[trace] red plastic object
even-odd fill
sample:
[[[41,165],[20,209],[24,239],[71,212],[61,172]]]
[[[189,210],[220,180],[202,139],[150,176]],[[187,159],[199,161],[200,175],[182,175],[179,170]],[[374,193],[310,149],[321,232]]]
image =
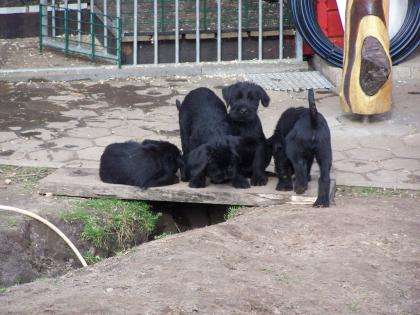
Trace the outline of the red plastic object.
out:
[[[323,32],[329,39],[333,43],[337,46],[343,48],[344,42],[344,33],[341,22],[339,12],[337,7],[336,0],[315,0],[315,4],[317,20],[320,27]],[[312,55],[313,51],[310,47],[305,44],[304,46],[303,53],[306,55]]]

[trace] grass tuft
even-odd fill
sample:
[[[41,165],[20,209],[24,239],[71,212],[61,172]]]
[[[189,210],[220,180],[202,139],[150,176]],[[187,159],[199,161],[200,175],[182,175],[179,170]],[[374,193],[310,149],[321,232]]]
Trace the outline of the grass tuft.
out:
[[[238,212],[241,207],[236,205],[232,205],[234,206],[229,206],[226,211],[224,215],[224,217],[225,221],[229,220],[233,218],[237,215]]]
[[[111,255],[129,248],[147,240],[156,227],[156,224],[161,214],[152,212],[150,205],[142,201],[125,201],[117,199],[90,199],[84,200],[77,204],[75,208],[61,214],[61,218],[66,222],[71,223],[80,222],[83,226],[83,230],[81,235],[82,239],[89,242],[96,248],[107,252]],[[97,258],[91,257],[93,261]]]

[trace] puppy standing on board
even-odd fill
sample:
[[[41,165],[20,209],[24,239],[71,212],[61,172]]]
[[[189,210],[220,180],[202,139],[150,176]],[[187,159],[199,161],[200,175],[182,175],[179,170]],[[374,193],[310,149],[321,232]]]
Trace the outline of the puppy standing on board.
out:
[[[179,150],[174,144],[164,141],[145,140],[141,143],[130,141],[123,143],[114,143],[107,146],[101,157],[99,174],[102,181],[107,183],[122,184],[137,186],[144,188],[174,184],[179,182],[179,178],[176,174],[182,163],[181,155]]]
[[[330,172],[332,161],[332,154],[330,130],[324,117],[317,111],[315,103],[314,92],[312,88],[308,92],[309,109],[301,107],[287,109],[281,116],[277,124],[274,134],[269,140],[273,147],[273,152],[275,164],[275,169],[279,179],[276,190],[294,190],[297,194],[301,194],[305,192],[311,178],[309,173],[315,157],[320,169],[320,175],[318,185],[318,196],[313,206],[316,207],[328,207],[330,203],[329,197],[330,189]],[[295,178],[292,186],[292,175],[294,172]]]
[[[266,185],[268,179],[265,170],[269,164],[272,156],[271,148],[267,143],[258,113],[258,109],[260,101],[265,108],[269,105],[270,99],[264,89],[258,85],[248,82],[239,82],[230,86],[223,88],[222,93],[229,109],[229,115],[230,121],[234,135],[244,137],[244,142],[240,151],[241,162],[240,165],[240,172],[245,176],[251,178],[251,184],[257,186]]]
[[[187,94],[182,104],[177,99],[176,104],[179,111],[179,117],[181,140],[183,153],[184,167],[181,172],[182,180],[189,181],[189,186],[195,188],[206,187],[206,177],[208,176],[213,183],[222,183],[230,181],[235,188],[250,188],[249,181],[238,172],[238,166],[239,160],[238,149],[241,144],[241,138],[232,136],[231,129],[228,120],[226,108],[223,102],[214,92],[207,88],[197,88]]]

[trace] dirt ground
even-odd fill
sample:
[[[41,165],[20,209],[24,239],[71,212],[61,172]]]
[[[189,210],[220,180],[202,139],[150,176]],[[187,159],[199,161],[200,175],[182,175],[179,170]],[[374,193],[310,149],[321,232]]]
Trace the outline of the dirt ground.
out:
[[[356,191],[339,191],[334,207],[317,210],[307,206],[288,205],[243,209],[238,217],[223,223],[178,234],[144,244],[121,255],[53,279],[39,279],[34,282],[0,290],[0,314],[234,314],[420,314],[420,231],[419,194],[407,192],[401,194],[360,189]],[[33,208],[43,204],[52,207],[57,201],[27,193],[19,197],[19,206]],[[6,195],[8,188],[0,189],[1,200]]]

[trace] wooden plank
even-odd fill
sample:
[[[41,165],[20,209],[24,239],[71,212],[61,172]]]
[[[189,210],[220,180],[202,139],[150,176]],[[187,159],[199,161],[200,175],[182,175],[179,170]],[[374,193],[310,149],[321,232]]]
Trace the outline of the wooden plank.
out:
[[[182,182],[178,184],[169,186],[149,188],[145,190],[132,186],[103,183],[99,178],[98,173],[98,169],[72,168],[61,168],[45,178],[41,180],[39,191],[42,194],[50,193],[58,195],[85,197],[115,197],[121,199],[164,201],[196,203],[204,203],[234,205],[247,205],[252,206],[271,205],[288,203],[311,204],[315,201],[317,192],[317,182],[316,177],[311,181],[307,192],[297,198],[293,193],[276,191],[275,188],[277,181],[277,177],[270,177],[267,185],[259,187],[254,186],[249,189],[236,189],[229,185],[210,185],[205,188],[199,189],[195,189],[189,188],[187,183]],[[333,199],[335,191],[335,180],[331,181],[331,194]]]

